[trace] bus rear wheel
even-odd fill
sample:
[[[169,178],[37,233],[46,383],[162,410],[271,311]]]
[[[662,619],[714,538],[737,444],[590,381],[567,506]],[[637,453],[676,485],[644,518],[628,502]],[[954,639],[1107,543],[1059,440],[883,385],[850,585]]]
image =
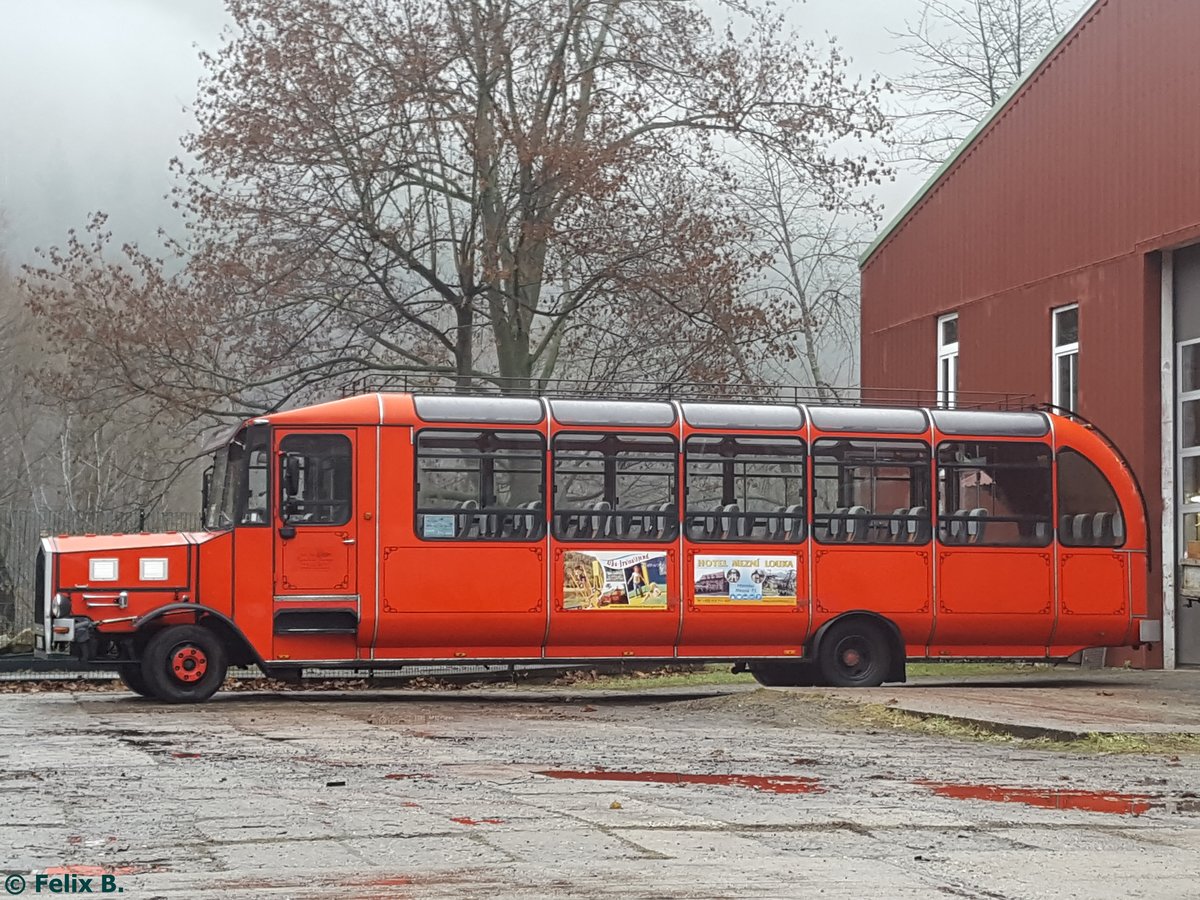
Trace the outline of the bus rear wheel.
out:
[[[875,687],[882,684],[891,666],[891,650],[882,629],[872,622],[860,619],[834,623],[822,637],[818,651],[818,664],[824,684],[835,687]]]
[[[170,703],[198,703],[209,699],[219,688],[224,681],[227,668],[227,656],[223,644],[213,632],[199,625],[177,625],[168,627],[154,635],[146,645],[142,658],[142,675],[151,694],[157,699]]]

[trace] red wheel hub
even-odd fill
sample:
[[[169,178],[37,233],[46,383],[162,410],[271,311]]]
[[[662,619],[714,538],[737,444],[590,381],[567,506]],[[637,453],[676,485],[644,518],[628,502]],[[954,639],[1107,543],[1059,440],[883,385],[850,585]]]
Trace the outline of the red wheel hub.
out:
[[[842,655],[843,664],[849,667],[856,667],[862,663],[862,655],[858,650],[851,648],[844,651]]]
[[[175,649],[170,658],[171,671],[177,680],[187,683],[193,683],[200,680],[206,674],[208,662],[206,654],[199,648],[191,644],[184,644]]]

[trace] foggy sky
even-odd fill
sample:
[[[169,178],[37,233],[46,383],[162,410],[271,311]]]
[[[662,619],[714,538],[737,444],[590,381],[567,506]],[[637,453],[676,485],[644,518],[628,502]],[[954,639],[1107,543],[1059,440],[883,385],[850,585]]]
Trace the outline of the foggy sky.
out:
[[[197,48],[216,49],[225,19],[222,0],[0,0],[0,208],[6,221],[0,243],[14,262],[30,259],[32,247],[63,243],[68,227],[82,228],[91,210],[110,212],[110,226],[118,237],[153,244],[156,227],[176,220],[161,198],[171,186],[166,163],[179,152],[179,137],[192,125],[188,111],[201,73]],[[791,19],[803,35],[821,44],[827,33],[837,36],[859,72],[893,74],[904,65],[887,33],[914,16],[920,0],[792,0]],[[890,215],[900,208],[923,180],[908,173],[876,191]]]

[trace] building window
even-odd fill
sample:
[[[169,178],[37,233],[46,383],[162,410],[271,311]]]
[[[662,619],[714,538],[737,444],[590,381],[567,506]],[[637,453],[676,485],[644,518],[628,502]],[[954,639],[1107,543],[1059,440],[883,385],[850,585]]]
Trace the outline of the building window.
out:
[[[958,330],[958,314],[952,314],[940,317],[937,321],[938,333],[938,373],[937,384],[938,396],[937,401],[939,406],[952,409],[956,404],[958,380],[958,355],[959,351]]]
[[[1069,411],[1077,411],[1078,403],[1079,317],[1077,304],[1053,310],[1053,404]]]

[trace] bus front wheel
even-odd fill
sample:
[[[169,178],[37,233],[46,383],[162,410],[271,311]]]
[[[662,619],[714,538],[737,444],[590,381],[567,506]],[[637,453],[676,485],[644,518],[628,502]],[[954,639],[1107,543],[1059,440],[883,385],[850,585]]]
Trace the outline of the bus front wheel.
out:
[[[199,625],[176,625],[165,628],[153,636],[147,643],[142,656],[142,675],[151,694],[157,699],[170,703],[198,703],[209,699],[224,682],[227,668],[227,655],[222,642],[211,630]]]
[[[880,626],[865,619],[851,619],[841,622],[835,622],[822,637],[818,650],[818,664],[823,683],[835,687],[876,687],[883,683],[892,663],[889,644]]]
[[[123,665],[118,671],[119,680],[131,691],[142,697],[153,697],[142,670],[138,665]]]

